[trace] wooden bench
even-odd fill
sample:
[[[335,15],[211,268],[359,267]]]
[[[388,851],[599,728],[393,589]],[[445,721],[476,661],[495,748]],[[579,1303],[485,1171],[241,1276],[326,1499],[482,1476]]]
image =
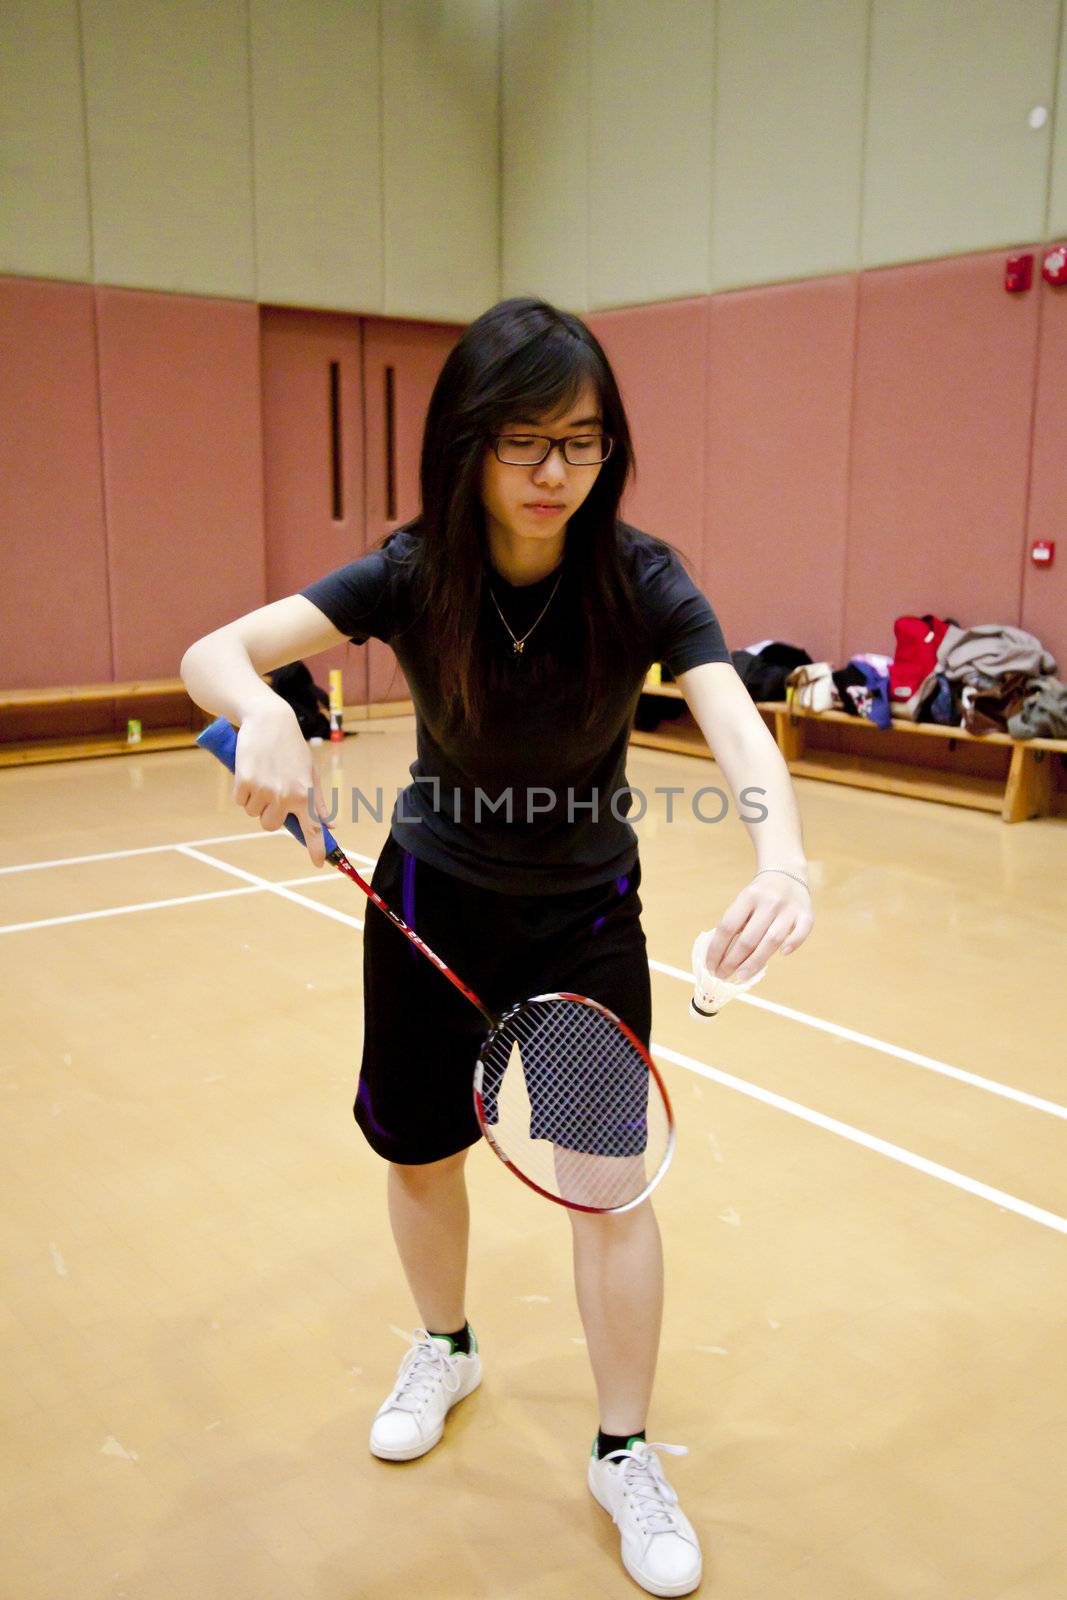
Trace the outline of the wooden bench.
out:
[[[1004,822],[1013,823],[1048,815],[1055,808],[1053,778],[1056,755],[1067,756],[1067,740],[1045,739],[1016,740],[1001,732],[974,736],[962,728],[895,718],[890,729],[882,730],[868,720],[838,710],[811,712],[784,702],[759,702],[758,707],[772,727],[778,745],[793,774],[888,793],[905,795],[998,813]],[[671,725],[662,731],[631,733],[632,744],[706,756],[710,753],[700,731],[693,722],[686,726]],[[684,698],[676,685],[647,683],[643,692],[672,699]],[[809,738],[814,724],[833,731],[829,737]]]
[[[198,733],[213,719],[190,699],[181,678],[0,691],[0,767],[188,747],[192,746]],[[51,712],[73,711],[110,703],[115,707],[112,732],[79,732],[45,738],[36,737]],[[179,700],[184,724],[144,730],[139,741],[130,743],[125,734],[126,723],[144,704]],[[343,724],[351,732],[351,724],[409,714],[415,709],[410,699],[344,707]],[[5,713],[33,728],[33,737],[5,737],[4,724]]]
[[[0,767],[192,746],[198,731],[210,720],[191,700],[180,677],[95,684],[0,691]],[[84,711],[111,703],[113,728],[108,732],[65,732],[49,738],[39,738],[52,713]],[[143,707],[168,700],[181,702],[183,724],[145,730],[139,742],[128,742],[124,727],[131,713],[135,715]],[[3,722],[10,716],[24,730],[6,738]],[[60,718],[68,723],[76,718]]]

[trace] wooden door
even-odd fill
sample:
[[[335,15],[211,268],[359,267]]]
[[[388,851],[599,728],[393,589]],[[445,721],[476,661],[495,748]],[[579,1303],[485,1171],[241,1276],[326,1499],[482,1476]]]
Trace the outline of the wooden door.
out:
[[[424,422],[433,388],[446,358],[462,332],[457,326],[368,318],[363,323],[366,512],[365,519],[365,549],[373,549],[390,532],[416,515],[420,507],[419,467]],[[368,646],[369,699],[372,704],[407,699],[408,690],[391,648],[373,639]]]
[[[364,434],[361,319],[352,315],[265,306],[261,308],[261,355],[266,537],[266,593],[269,601],[296,592],[314,579],[359,556],[365,548]],[[364,650],[347,644],[321,654],[311,665],[316,680],[326,688],[330,668],[342,668],[346,704],[367,703],[367,658]]]

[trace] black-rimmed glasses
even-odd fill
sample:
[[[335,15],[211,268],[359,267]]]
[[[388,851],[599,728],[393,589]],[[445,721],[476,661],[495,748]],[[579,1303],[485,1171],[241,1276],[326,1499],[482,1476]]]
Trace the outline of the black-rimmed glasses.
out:
[[[547,436],[524,434],[492,435],[491,442],[498,460],[505,464],[532,466],[544,463],[554,445],[562,445],[565,460],[572,465],[593,465],[603,463],[611,453],[614,441],[611,436],[601,433],[553,438]]]

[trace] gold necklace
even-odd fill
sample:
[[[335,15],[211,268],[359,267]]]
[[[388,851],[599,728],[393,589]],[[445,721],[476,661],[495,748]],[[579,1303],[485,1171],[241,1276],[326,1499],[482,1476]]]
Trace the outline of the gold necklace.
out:
[[[555,596],[562,578],[562,566],[554,586],[544,606],[532,625],[521,638],[515,635],[501,609],[492,590],[491,585],[487,585],[493,604],[513,643],[513,653],[520,656],[523,652],[524,645],[545,615]]]

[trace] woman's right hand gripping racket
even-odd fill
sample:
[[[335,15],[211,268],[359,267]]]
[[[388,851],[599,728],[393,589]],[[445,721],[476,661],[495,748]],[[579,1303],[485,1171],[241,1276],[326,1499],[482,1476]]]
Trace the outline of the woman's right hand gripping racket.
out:
[[[474,1069],[473,1092],[476,1117],[489,1145],[508,1168],[538,1193],[568,1208],[589,1212],[623,1212],[639,1205],[661,1181],[673,1154],[676,1130],[664,1081],[647,1051],[625,1023],[598,1002],[569,992],[528,998],[495,1017],[469,987],[445,964],[360,875],[324,825],[325,860],[354,881],[368,898],[481,1014],[490,1028]],[[201,733],[196,741],[234,771],[237,734],[227,719],[219,718]],[[302,845],[306,841],[297,818],[290,813],[284,825]]]

